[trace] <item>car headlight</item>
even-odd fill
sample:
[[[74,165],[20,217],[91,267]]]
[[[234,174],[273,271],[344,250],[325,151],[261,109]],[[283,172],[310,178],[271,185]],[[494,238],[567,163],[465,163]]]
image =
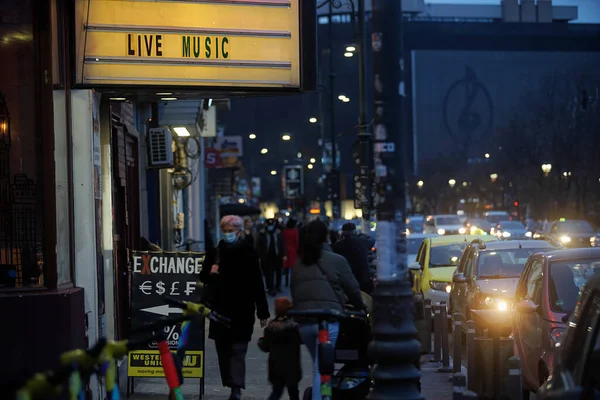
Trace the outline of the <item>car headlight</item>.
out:
[[[446,293],[450,293],[451,289],[451,285],[447,282],[435,281],[433,280],[429,282],[430,284],[431,289],[432,289],[440,291],[445,291]]]
[[[443,235],[445,234],[445,230],[441,228],[437,230],[438,235]]]
[[[592,243],[596,242],[597,238],[595,235],[594,237],[592,237],[590,238],[590,242]]]
[[[509,307],[507,300],[497,299],[494,298],[489,296],[484,298],[483,302],[487,308],[499,310],[497,311],[507,311]]]
[[[560,242],[564,243],[565,244],[571,242],[571,238],[568,236],[564,236],[560,237]]]
[[[526,232],[525,236],[531,238],[533,236],[532,232]]]
[[[511,233],[506,231],[502,233],[502,235],[505,239],[506,238],[511,236]]]
[[[464,228],[460,228],[459,230],[459,234],[465,234],[466,232],[466,228],[462,227]]]

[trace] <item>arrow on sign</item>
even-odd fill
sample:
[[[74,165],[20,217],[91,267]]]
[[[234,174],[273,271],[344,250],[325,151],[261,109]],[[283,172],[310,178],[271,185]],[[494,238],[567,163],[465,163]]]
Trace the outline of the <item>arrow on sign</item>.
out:
[[[168,316],[169,314],[182,313],[184,311],[178,308],[170,308],[167,304],[163,305],[141,309],[140,311],[156,314],[164,316]]]

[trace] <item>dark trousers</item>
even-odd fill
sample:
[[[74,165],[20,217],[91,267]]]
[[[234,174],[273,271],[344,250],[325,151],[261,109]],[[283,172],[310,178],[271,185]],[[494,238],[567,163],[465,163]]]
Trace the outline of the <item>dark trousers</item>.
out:
[[[272,392],[268,399],[269,400],[280,400],[284,392],[286,385],[284,384],[274,384]],[[290,400],[299,400],[299,389],[297,384],[293,386],[287,386],[287,389]]]
[[[237,342],[233,343],[229,340],[215,340],[215,345],[217,353],[220,372],[223,386],[228,387],[245,389],[245,371],[246,373],[245,359],[248,346],[248,342]]]
[[[268,291],[273,291],[277,288],[281,288],[282,278],[282,266],[276,261],[272,261],[266,260],[263,264],[263,272],[265,276],[266,286]]]

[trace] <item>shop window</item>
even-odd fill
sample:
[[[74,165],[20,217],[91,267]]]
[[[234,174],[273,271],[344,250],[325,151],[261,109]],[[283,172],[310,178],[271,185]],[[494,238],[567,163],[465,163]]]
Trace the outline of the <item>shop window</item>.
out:
[[[44,283],[43,273],[44,265],[42,254],[42,227],[43,223],[42,204],[43,200],[41,182],[42,163],[40,126],[40,122],[36,117],[36,89],[35,46],[33,34],[33,14],[34,0],[21,0],[17,2],[9,1],[0,1],[0,71],[0,289],[42,287]]]

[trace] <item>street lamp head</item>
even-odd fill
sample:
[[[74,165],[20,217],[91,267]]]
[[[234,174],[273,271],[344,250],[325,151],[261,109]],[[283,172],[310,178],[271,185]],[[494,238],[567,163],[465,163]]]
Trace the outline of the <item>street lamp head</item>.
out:
[[[350,102],[350,99],[347,97],[345,97],[345,98],[341,100],[345,103]]]
[[[313,169],[314,167],[314,165],[312,164],[308,164],[307,168],[309,169]]]
[[[277,171],[273,170],[269,173],[271,173],[272,176],[273,174],[273,176],[277,174]]]
[[[425,183],[421,180],[420,179],[417,183],[417,187],[420,188],[422,188],[424,184]]]
[[[350,45],[346,47],[346,52],[354,52],[356,51],[356,47],[352,45]]]
[[[311,158],[310,161],[310,163],[315,163],[316,161],[316,159],[315,158]]]
[[[249,135],[249,139],[253,140],[256,139],[257,135],[256,137],[256,134],[252,133]]]
[[[346,58],[350,58],[353,57],[354,53],[350,52],[345,52],[344,55]]]
[[[449,185],[452,189],[456,184],[456,180],[454,179],[450,179],[448,182]]]
[[[468,182],[464,181],[463,183],[462,181],[462,186],[465,187],[469,186],[468,185]]]
[[[263,154],[263,155],[268,153],[268,149],[266,148],[261,149],[261,154]]]
[[[302,158],[302,153],[300,152],[297,153],[297,158],[300,159]]]
[[[490,174],[490,179],[493,183],[494,182],[498,179],[498,174],[494,173]]]
[[[549,164],[542,164],[541,168],[544,174],[547,175],[551,172],[552,166],[552,165],[548,163]]]
[[[338,99],[342,101],[346,98],[346,96],[342,94],[338,96]]]
[[[311,117],[310,119],[309,117],[309,122],[311,123],[315,123],[317,122],[317,118],[313,117]]]
[[[282,136],[282,140],[287,141],[291,140],[291,136],[289,134],[285,134]]]
[[[490,157],[490,154],[489,153],[485,153],[484,157],[487,159],[491,158]]]

